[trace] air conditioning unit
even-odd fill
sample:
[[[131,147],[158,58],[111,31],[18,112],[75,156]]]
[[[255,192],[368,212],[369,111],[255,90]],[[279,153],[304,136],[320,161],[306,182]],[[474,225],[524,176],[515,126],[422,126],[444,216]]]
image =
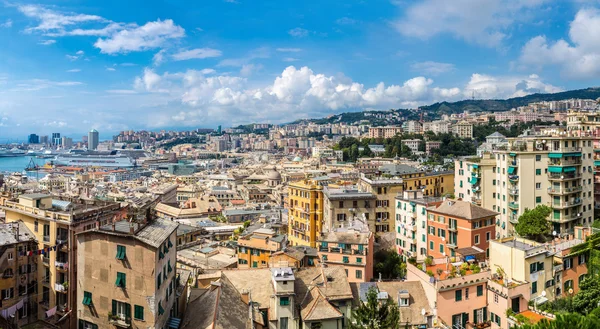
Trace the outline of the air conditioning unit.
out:
[[[445,242],[446,238],[445,240],[445,237],[443,237],[441,238],[442,242]]]

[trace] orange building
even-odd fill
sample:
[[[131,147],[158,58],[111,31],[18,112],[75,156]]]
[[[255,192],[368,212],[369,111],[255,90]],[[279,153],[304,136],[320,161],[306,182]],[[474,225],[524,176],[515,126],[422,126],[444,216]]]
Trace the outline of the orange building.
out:
[[[456,249],[474,247],[479,249],[489,257],[489,241],[494,239],[496,223],[496,216],[500,214],[498,213],[473,204],[469,202],[457,200],[447,200],[434,207],[427,208],[428,214],[427,255],[434,258],[442,258],[446,256],[456,257]]]
[[[274,231],[269,229],[261,228],[245,236],[240,237],[238,240],[238,268],[257,268],[268,267],[269,261],[271,254],[281,250],[285,242],[285,235],[276,235]]]
[[[359,222],[348,228],[336,228],[334,231],[322,233],[318,240],[318,252],[321,262],[330,266],[340,266],[344,267],[349,282],[369,282],[373,277],[373,256],[374,234],[369,231],[368,225]]]

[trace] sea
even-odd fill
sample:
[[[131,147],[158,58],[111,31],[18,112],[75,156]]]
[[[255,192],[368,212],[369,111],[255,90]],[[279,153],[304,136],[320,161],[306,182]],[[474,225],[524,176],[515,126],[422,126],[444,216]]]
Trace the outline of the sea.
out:
[[[23,173],[25,169],[29,164],[32,160],[37,166],[42,166],[51,159],[43,159],[30,156],[18,156],[16,157],[0,157],[0,173],[6,174],[11,173],[18,172]],[[46,174],[42,172],[27,172],[28,177],[35,179],[44,177]]]

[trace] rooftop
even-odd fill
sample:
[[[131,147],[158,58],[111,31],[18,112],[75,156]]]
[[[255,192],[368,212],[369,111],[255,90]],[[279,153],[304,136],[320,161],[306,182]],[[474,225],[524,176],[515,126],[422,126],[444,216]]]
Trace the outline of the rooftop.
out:
[[[96,229],[88,231],[84,231],[77,234],[84,234],[88,232],[97,232],[109,234],[113,234],[123,236],[130,236],[148,245],[158,248],[177,228],[179,224],[170,220],[160,219],[155,219],[146,224],[134,222],[134,223],[123,220],[114,223],[114,230],[113,228],[113,224],[108,224]]]
[[[30,241],[36,241],[35,235],[32,233],[22,221],[17,221],[19,222],[3,223],[0,224],[0,246],[4,246],[14,244],[21,242]]]
[[[429,207],[427,211],[431,211],[445,215],[463,218],[469,220],[473,220],[485,218],[494,216],[499,215],[499,213],[473,204],[469,202],[458,200],[447,200],[436,206]]]

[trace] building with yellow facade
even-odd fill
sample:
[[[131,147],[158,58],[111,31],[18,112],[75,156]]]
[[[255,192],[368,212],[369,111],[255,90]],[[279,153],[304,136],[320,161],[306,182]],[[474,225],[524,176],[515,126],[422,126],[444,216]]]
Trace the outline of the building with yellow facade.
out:
[[[290,245],[294,246],[301,245],[315,247],[317,238],[322,229],[323,223],[323,196],[322,187],[312,180],[304,180],[302,181],[294,182],[289,185],[289,192],[288,196],[289,202],[287,206],[288,210],[288,238]]]
[[[269,259],[272,254],[281,250],[285,245],[286,239],[285,235],[277,235],[272,229],[261,228],[247,235],[243,236],[238,239],[237,253],[238,259],[238,268],[260,268],[269,266]]]

